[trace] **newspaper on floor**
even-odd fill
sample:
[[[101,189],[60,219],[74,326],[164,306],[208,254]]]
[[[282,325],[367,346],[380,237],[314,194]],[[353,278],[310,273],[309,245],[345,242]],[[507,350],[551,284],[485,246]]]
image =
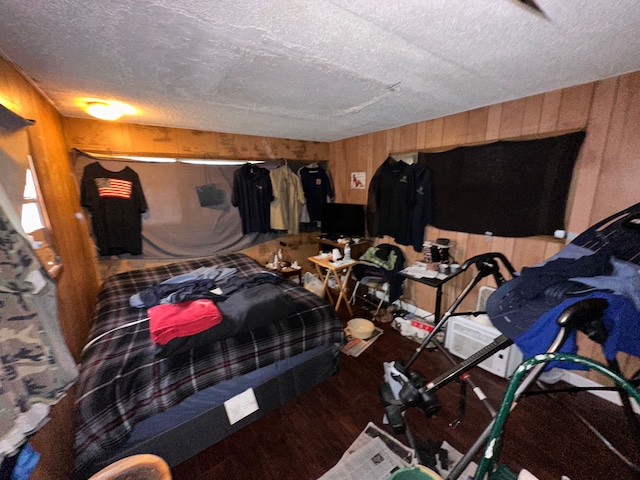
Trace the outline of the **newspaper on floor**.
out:
[[[391,451],[402,460],[406,464],[403,466],[413,466],[417,463],[415,451],[402,443],[382,429],[370,421],[365,428],[343,455],[343,458],[357,450],[364,445],[370,442],[375,438],[380,438]]]
[[[449,468],[447,469],[442,468],[442,464],[440,462],[437,469],[442,478],[446,478],[463,456],[463,454],[451,446],[448,442],[444,441],[441,448],[447,451]],[[459,480],[472,480],[477,469],[477,465],[475,462],[471,462],[463,471],[459,476]]]
[[[352,336],[347,335],[347,342],[341,351],[347,355],[357,357],[371,345],[383,332],[382,328],[375,327],[371,337],[365,340],[351,337]]]
[[[397,470],[404,467],[403,463],[385,444],[380,438],[376,438],[371,441],[354,452],[342,458],[335,466],[322,476],[319,480],[388,480],[391,475]]]
[[[339,462],[318,480],[387,480],[396,469],[408,467],[415,464],[415,452],[401,443],[374,424],[370,422],[343,455]]]

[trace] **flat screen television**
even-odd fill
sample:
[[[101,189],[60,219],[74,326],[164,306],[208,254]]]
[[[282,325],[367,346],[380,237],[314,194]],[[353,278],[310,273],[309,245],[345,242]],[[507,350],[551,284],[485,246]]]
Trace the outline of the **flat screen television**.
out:
[[[320,230],[322,237],[330,239],[337,239],[341,237],[365,237],[365,206],[360,204],[336,203],[326,203],[322,205]]]

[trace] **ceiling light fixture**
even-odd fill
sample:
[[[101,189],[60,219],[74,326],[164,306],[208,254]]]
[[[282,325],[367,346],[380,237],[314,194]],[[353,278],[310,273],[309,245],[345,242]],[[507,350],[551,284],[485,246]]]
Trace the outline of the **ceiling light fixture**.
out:
[[[85,111],[90,115],[97,118],[105,120],[116,120],[122,116],[122,112],[118,109],[112,108],[108,103],[104,102],[90,102],[85,106]]]
[[[120,102],[110,101],[97,101],[87,101],[83,109],[91,116],[104,120],[118,120],[122,115],[135,113],[135,109],[128,105]]]

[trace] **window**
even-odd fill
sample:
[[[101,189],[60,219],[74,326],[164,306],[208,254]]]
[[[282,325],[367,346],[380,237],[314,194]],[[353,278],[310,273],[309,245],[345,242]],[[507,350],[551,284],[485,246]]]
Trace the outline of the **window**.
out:
[[[34,250],[38,258],[42,264],[47,270],[51,276],[55,277],[59,271],[62,263],[53,248],[48,228],[48,221],[46,221],[46,213],[40,199],[40,193],[37,182],[37,178],[34,175],[33,161],[30,155],[28,155],[29,165],[26,171],[25,176],[21,210],[20,214],[21,220],[21,225],[27,235]]]
[[[40,229],[44,229],[44,225],[32,172],[30,168],[26,170],[26,175],[21,216],[21,225],[27,234],[31,234]]]

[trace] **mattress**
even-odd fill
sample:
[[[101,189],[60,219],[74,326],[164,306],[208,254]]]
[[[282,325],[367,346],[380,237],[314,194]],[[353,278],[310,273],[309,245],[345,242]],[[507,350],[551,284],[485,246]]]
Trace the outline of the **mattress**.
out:
[[[165,412],[159,413],[136,424],[127,442],[121,447],[104,453],[103,458],[96,458],[92,464],[83,470],[76,472],[76,478],[83,479],[119,459],[142,453],[151,453],[160,456],[172,467],[179,464],[311,389],[336,373],[339,366],[340,346],[327,344],[280,361],[236,378],[222,382],[197,393]],[[224,403],[249,390],[253,391],[259,409],[231,424]],[[180,447],[176,448],[176,438]]]
[[[267,269],[244,254],[229,253],[198,260],[191,260],[168,265],[118,274],[108,279],[99,292],[95,316],[87,348],[82,357],[76,400],[76,472],[85,472],[105,459],[113,459],[114,453],[158,436],[158,430],[146,439],[135,437],[129,445],[134,428],[144,420],[173,409],[194,395],[215,386],[276,364],[280,370],[275,376],[248,378],[264,391],[276,388],[276,399],[262,400],[267,411],[267,404],[273,407],[312,386],[313,380],[321,381],[336,367],[338,349],[344,342],[343,328],[331,304],[298,285],[284,280],[275,286],[291,298],[296,308],[293,314],[260,328],[218,341],[203,350],[190,351],[175,357],[164,358],[157,356],[150,335],[146,309],[130,307],[131,296],[173,277],[191,272],[201,267],[235,268],[235,277],[253,278]],[[310,381],[278,399],[279,377],[293,375],[300,367]],[[209,436],[222,438],[235,429],[218,411]],[[306,363],[312,360],[299,357],[302,363],[288,367],[280,362],[318,348],[326,361]],[[220,408],[219,398],[204,410]],[[316,365],[319,375],[313,375],[307,368]],[[183,454],[177,454],[172,463],[183,461]]]

